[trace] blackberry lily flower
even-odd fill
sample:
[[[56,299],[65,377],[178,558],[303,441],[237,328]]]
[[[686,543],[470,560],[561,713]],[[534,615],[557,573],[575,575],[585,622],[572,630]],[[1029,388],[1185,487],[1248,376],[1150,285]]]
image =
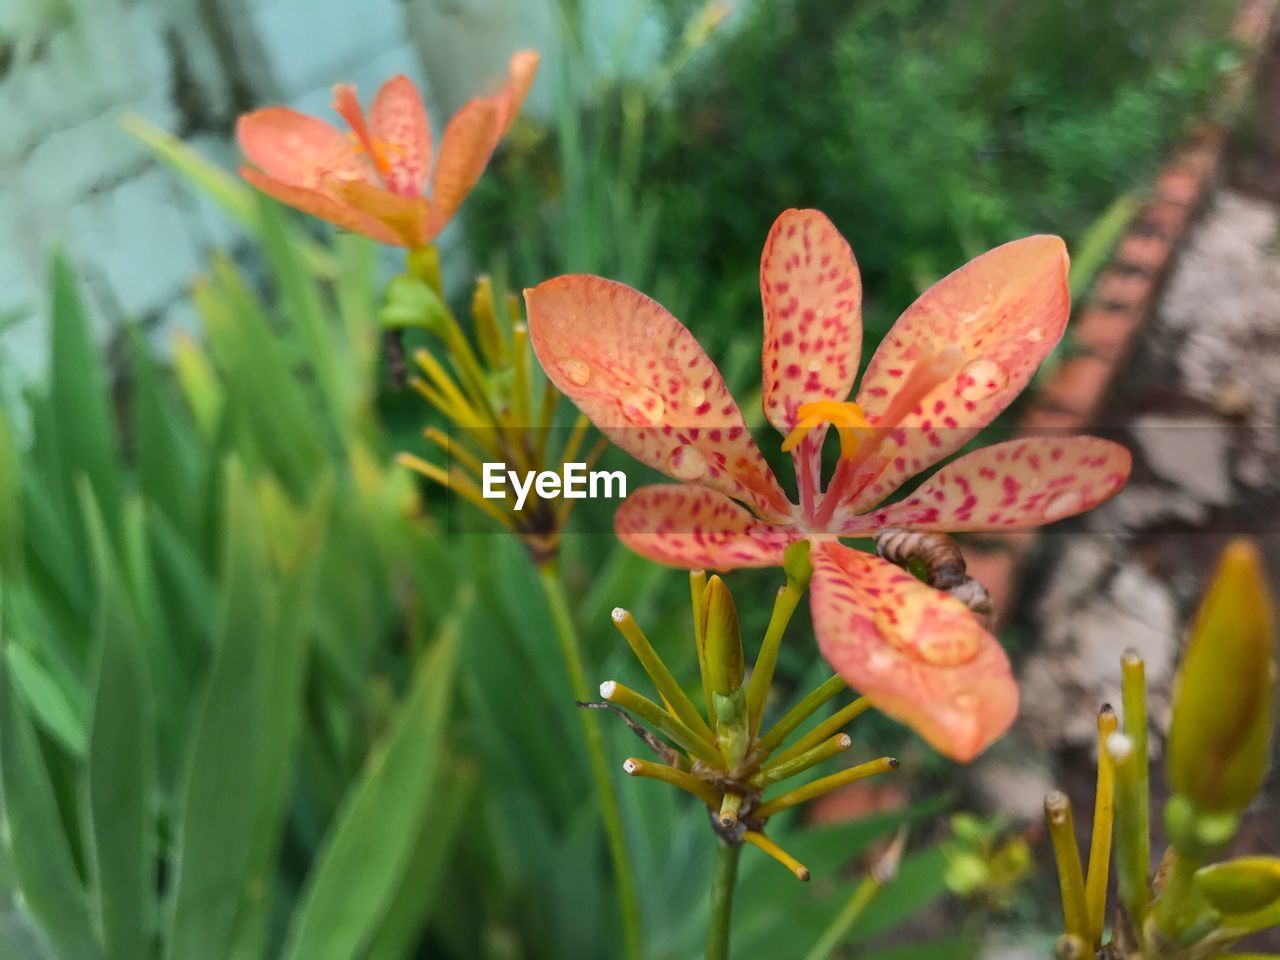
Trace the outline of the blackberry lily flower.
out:
[[[482,174],[492,154],[521,108],[537,70],[539,54],[526,50],[510,57],[508,82],[493,95],[469,101],[460,108],[445,127],[433,171],[433,145],[426,111],[418,91],[406,76],[395,76],[380,88],[366,117],[350,84],[335,85],[333,107],[351,129],[345,134],[326,122],[277,105],[242,115],[237,125],[237,138],[249,164],[239,171],[246,180],[275,199],[321,219],[387,244],[418,248],[430,243],[451,219]]]
[[[766,418],[783,436],[796,468],[800,503],[792,503],[767,465],[716,367],[687,329],[659,304],[623,284],[587,275],[561,276],[526,292],[531,342],[550,379],[615,443],[629,454],[683,483],[640,487],[619,507],[614,524],[622,542],[652,560],[676,567],[725,569],[781,565],[788,543],[809,539],[813,566],[811,610],[821,652],[836,671],[876,707],[914,728],[939,751],[962,762],[974,758],[1007,729],[1016,714],[1018,693],[1002,647],[963,603],[882,559],[840,544],[841,537],[870,537],[890,529],[930,532],[1011,530],[1035,526],[1089,510],[1121,489],[1130,471],[1130,454],[1118,444],[1091,437],[1018,439],[977,450],[946,465],[905,500],[879,505],[909,479],[957,450],[1012,402],[1062,335],[1069,315],[1068,256],[1060,238],[1036,235],[991,250],[932,286],[897,320],[864,372],[855,402],[849,402],[861,349],[860,275],[850,247],[826,217],[818,211],[788,210],[772,226],[761,261],[763,401]],[[838,432],[842,454],[828,484],[820,485],[820,450],[827,425]]]

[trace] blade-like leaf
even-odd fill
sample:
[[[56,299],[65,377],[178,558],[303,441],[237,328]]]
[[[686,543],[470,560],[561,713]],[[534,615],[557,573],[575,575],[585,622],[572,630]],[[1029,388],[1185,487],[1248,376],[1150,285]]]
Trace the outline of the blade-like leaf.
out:
[[[417,882],[405,874],[438,772],[458,646],[457,623],[450,621],[430,654],[420,661],[412,687],[401,708],[387,742],[369,756],[360,780],[351,788],[311,874],[291,928],[284,956],[289,960],[347,960],[361,955],[401,884]]]
[[[147,954],[156,919],[154,871],[156,838],[149,804],[155,788],[156,746],[152,691],[142,647],[141,629],[129,601],[130,594],[108,541],[104,522],[87,482],[81,484],[81,495],[99,592],[97,614],[97,667],[88,756],[88,795],[90,863],[106,955],[114,960],[134,960]]]
[[[31,719],[20,696],[16,695],[6,657],[0,659],[0,781],[13,865],[26,906],[62,960],[94,960],[102,956],[90,926],[88,900],[60,821],[53,790]]]

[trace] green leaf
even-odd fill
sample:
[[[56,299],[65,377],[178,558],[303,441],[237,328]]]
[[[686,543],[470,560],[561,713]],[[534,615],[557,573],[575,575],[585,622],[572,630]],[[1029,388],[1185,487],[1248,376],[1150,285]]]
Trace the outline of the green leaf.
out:
[[[260,514],[243,470],[234,461],[227,466],[226,541],[222,563],[224,574],[214,654],[206,691],[198,711],[181,800],[174,893],[168,922],[167,955],[175,960],[224,960],[231,952],[236,918],[247,894],[263,779],[262,757],[254,748],[262,734],[262,717],[271,696],[271,669],[279,622]]]
[[[53,789],[26,706],[14,690],[7,656],[0,659],[0,781],[13,864],[26,907],[55,948],[60,960],[93,960],[102,956],[91,929],[86,893],[61,824]]]
[[[4,408],[0,405],[0,576],[12,582],[21,576],[23,568],[23,525],[19,455],[9,418]]]
[[[22,696],[32,711],[36,722],[77,758],[84,758],[87,748],[86,722],[83,709],[33,655],[29,650],[10,642],[6,648],[6,656],[15,691]]]
[[[156,920],[154,868],[156,840],[150,806],[155,787],[156,745],[152,694],[137,616],[129,603],[130,595],[108,543],[105,524],[87,483],[80,486],[99,590],[96,631],[98,652],[88,758],[88,797],[90,861],[106,955],[117,960],[133,960],[147,955]]]
[[[351,788],[311,874],[291,928],[284,956],[289,960],[351,960],[365,949],[402,883],[416,883],[406,872],[438,773],[458,646],[458,624],[449,622],[430,654],[423,658],[386,743],[369,755],[358,783]]]
[[[471,767],[455,764],[450,781],[436,786],[422,819],[414,849],[404,873],[409,882],[401,883],[396,895],[378,924],[365,960],[398,960],[411,955],[435,906],[436,897],[444,878],[458,830],[475,795],[476,773]]]
[[[102,353],[94,339],[72,268],[63,254],[54,252],[51,262],[52,310],[50,384],[54,434],[45,440],[56,438],[62,474],[69,481],[83,473],[88,476],[98,499],[109,516],[115,508],[120,494],[119,458]],[[67,489],[64,493],[70,505],[74,505],[74,491]]]

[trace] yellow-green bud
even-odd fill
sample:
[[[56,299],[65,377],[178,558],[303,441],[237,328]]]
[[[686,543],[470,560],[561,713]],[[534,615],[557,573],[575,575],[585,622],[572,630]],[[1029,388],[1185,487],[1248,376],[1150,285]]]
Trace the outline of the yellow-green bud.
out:
[[[477,278],[473,294],[471,308],[472,317],[481,352],[490,367],[500,367],[506,364],[506,343],[495,312],[492,279],[487,275],[482,275]]]
[[[1196,887],[1213,908],[1224,914],[1246,914],[1261,910],[1280,902],[1280,858],[1265,856],[1247,856],[1201,868],[1195,875]]]
[[[784,570],[790,587],[795,590],[803,590],[807,588],[812,574],[812,565],[810,559],[810,544],[808,540],[802,539],[796,541],[787,547],[784,552]]]
[[[744,675],[744,656],[737,612],[731,593],[720,577],[714,576],[708,581],[704,595],[704,639],[708,677],[713,692],[723,697],[728,697],[741,687]]]
[[[1266,777],[1270,747],[1272,706],[1274,627],[1272,603],[1257,549],[1248,541],[1236,540],[1226,548],[1194,622],[1175,693],[1168,753],[1168,778],[1173,789],[1202,811],[1233,812],[1246,807]]]

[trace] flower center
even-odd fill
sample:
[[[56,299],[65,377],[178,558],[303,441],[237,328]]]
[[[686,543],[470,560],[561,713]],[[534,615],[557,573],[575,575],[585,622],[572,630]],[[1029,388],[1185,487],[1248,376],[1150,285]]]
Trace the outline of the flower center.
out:
[[[782,452],[790,452],[813,430],[824,425],[830,425],[836,428],[841,443],[841,459],[853,459],[863,439],[871,433],[871,428],[861,408],[857,403],[827,400],[802,403],[797,409],[799,420],[782,444]]]

